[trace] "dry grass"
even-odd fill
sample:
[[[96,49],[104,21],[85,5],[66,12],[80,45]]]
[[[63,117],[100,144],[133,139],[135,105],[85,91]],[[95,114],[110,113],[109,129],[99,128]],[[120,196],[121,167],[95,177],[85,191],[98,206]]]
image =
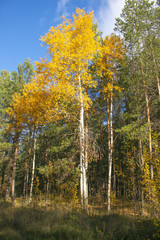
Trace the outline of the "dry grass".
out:
[[[107,214],[107,208],[106,204],[89,206],[89,213],[87,214],[81,211],[79,203],[77,201],[71,202],[65,202],[61,199],[49,200],[41,198],[42,199],[34,199],[30,205],[27,200],[25,204],[21,199],[16,199],[14,208],[9,202],[1,202],[0,207],[0,239],[3,240],[50,240],[63,240],[67,239],[93,240],[108,240],[129,239],[133,240],[154,239],[160,239],[160,221],[147,218],[143,218],[137,215],[134,215],[133,209],[131,203],[127,202],[124,205],[123,211],[120,209],[121,205],[116,205],[117,209],[115,207],[111,214]]]

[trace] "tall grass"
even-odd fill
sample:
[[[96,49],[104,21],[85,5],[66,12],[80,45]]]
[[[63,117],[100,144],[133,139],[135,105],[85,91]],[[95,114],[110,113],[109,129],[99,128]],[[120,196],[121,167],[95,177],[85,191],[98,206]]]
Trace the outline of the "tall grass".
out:
[[[81,211],[78,205],[76,206],[72,204],[59,202],[53,204],[52,207],[40,207],[34,201],[32,205],[17,204],[17,207],[12,207],[9,203],[1,202],[0,207],[0,239],[3,240],[73,240],[107,240],[130,239],[137,240],[160,239],[160,223],[158,220],[148,219],[144,219],[133,216],[117,214],[113,214],[107,215],[105,211],[98,215],[98,210],[94,213],[93,209],[89,215]]]

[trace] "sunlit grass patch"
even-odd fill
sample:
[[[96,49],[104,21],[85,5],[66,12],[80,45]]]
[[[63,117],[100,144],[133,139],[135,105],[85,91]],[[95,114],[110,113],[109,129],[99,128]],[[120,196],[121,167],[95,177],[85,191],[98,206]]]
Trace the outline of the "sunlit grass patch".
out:
[[[80,240],[112,240],[125,239],[142,240],[151,239],[158,240],[160,237],[160,232],[159,230],[160,224],[159,220],[155,220],[147,218],[137,217],[137,216],[115,213],[107,215],[105,207],[101,208],[96,207],[96,214],[94,208],[90,206],[91,212],[87,213],[83,212],[78,208],[74,208],[71,203],[65,203],[58,203],[53,206],[42,207],[31,205],[25,205],[13,208],[8,204],[0,204],[0,239],[3,240],[52,240],[73,240],[71,239]]]

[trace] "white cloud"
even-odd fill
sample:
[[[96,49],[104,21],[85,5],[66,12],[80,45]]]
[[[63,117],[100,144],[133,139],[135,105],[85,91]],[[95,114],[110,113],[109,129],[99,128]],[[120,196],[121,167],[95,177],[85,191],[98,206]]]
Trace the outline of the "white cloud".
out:
[[[98,16],[100,28],[103,32],[103,36],[104,36],[108,35],[112,33],[114,28],[115,18],[119,17],[122,9],[125,3],[125,0],[101,0],[100,7],[98,12]]]
[[[67,9],[67,6],[70,0],[58,0],[57,7],[57,12],[58,14],[62,14],[63,15],[64,13],[65,17],[68,17],[70,15]]]

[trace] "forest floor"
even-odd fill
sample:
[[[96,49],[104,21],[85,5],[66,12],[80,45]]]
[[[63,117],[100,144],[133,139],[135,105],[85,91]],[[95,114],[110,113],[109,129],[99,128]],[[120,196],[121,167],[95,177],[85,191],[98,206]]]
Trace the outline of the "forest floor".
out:
[[[0,201],[0,239],[3,240],[113,240],[128,240],[126,239],[141,240],[160,239],[160,220],[147,216],[143,217],[135,213],[128,203],[114,207],[113,213],[107,214],[107,205],[90,205],[88,214],[81,211],[80,206],[78,202],[70,203],[59,201],[42,201],[34,200],[31,204],[24,202],[20,199],[16,199],[15,207],[12,207],[10,202]]]

